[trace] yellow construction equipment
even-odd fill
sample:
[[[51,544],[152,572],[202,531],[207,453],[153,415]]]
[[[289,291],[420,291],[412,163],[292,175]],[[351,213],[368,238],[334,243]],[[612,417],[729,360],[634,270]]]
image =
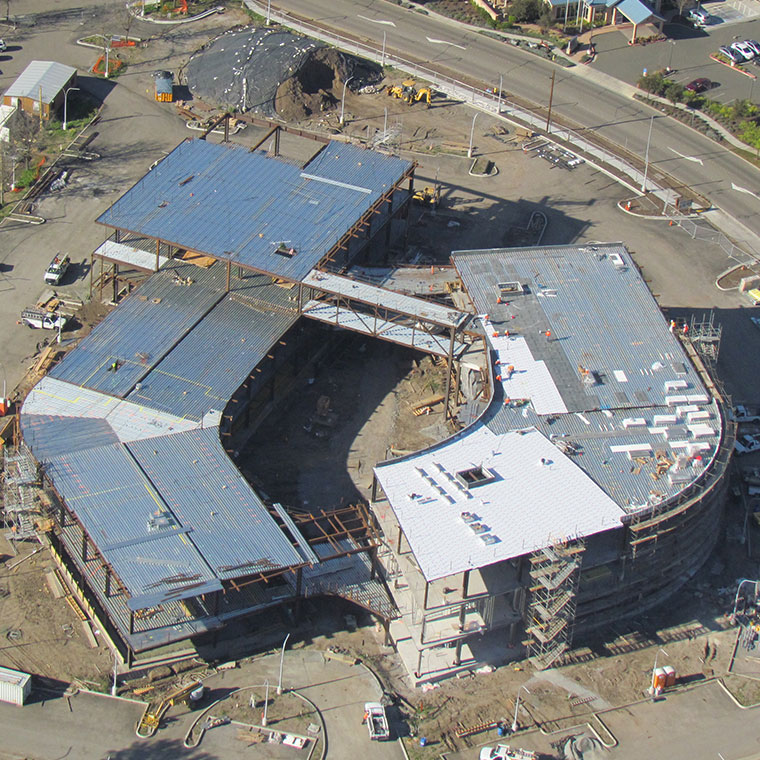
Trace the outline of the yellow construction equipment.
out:
[[[164,698],[157,706],[150,705],[143,716],[137,728],[137,733],[139,737],[146,738],[153,736],[158,728],[162,717],[170,707],[181,701],[190,699],[191,695],[203,688],[202,681],[195,680],[187,684],[178,687]]]
[[[413,200],[417,203],[435,208],[439,207],[440,201],[440,185],[436,184],[435,186],[426,186],[423,188],[416,190],[413,196]]]
[[[387,92],[388,95],[402,100],[406,102],[410,102],[410,97],[415,91],[415,80],[405,80],[400,84],[392,85],[388,87]]]
[[[432,97],[432,90],[428,87],[423,87],[414,92],[413,99],[411,97],[409,101],[411,105],[412,102],[418,102],[424,99],[429,107],[430,106]]]

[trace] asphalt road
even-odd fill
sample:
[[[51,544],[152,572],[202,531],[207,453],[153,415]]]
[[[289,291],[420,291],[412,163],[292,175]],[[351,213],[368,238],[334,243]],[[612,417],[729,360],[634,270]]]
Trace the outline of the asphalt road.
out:
[[[600,86],[582,66],[564,69],[515,47],[439,19],[402,8],[386,0],[332,0],[328,5],[319,0],[278,0],[272,6],[317,22],[336,32],[344,32],[382,47],[384,34],[388,51],[423,62],[448,74],[475,79],[491,85],[503,78],[505,91],[544,106],[548,104],[551,74],[556,71],[553,107],[554,112],[641,156],[645,153],[652,111],[619,91]],[[655,115],[651,133],[650,162],[709,198],[712,202],[760,236],[760,175],[754,167],[679,122],[662,115]]]

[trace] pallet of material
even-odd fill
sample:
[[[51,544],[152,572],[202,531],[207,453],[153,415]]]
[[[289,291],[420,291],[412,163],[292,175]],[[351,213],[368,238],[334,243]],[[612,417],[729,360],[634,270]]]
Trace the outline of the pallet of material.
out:
[[[213,257],[207,256],[191,251],[187,251],[179,257],[183,260],[202,268],[209,268],[217,261]]]

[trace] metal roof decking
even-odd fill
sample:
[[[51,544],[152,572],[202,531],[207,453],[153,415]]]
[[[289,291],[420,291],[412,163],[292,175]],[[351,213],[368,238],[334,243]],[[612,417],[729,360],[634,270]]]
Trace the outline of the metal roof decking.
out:
[[[695,370],[687,360],[676,336],[670,333],[665,319],[622,244],[597,244],[592,246],[563,246],[464,252],[454,252],[451,257],[466,283],[478,313],[487,314],[500,335],[505,330],[523,337],[535,361],[544,361],[569,411],[581,411],[666,405],[665,381],[682,379],[688,384],[690,394],[706,393]],[[498,286],[506,282],[516,282],[528,287],[526,292],[503,296]],[[579,368],[596,374],[601,383],[583,384]]]
[[[171,261],[166,267],[150,278],[139,290],[128,297],[93,330],[74,351],[70,353],[49,373],[52,377],[123,398],[135,385],[164,356],[224,297],[223,287],[219,285],[216,273],[177,261]],[[114,361],[119,365],[116,371],[110,370]]]
[[[44,462],[46,470],[70,510],[74,512],[100,551],[129,590],[133,610],[169,599],[195,595],[201,589],[207,591],[221,589],[221,584],[187,536],[193,526],[181,524],[171,512],[122,444],[112,444],[60,455]]]
[[[131,442],[128,448],[165,502],[182,525],[193,526],[189,537],[218,577],[223,579],[263,573],[303,563],[303,559],[282,532],[252,488],[239,472],[222,447],[217,428],[195,430],[150,440]]]
[[[215,144],[202,140],[189,140],[182,143],[96,220],[104,225],[156,238],[171,244],[292,280],[300,280],[321,260],[362,215],[413,167],[410,162],[340,143],[330,143],[303,169],[283,160],[238,146]],[[285,253],[277,253],[282,243]]]
[[[303,279],[303,283],[323,291],[341,296],[373,306],[411,316],[447,327],[459,328],[470,319],[469,315],[452,308],[407,295],[335,274],[314,270]]]
[[[256,286],[249,285],[245,291],[236,292],[226,297],[147,374],[128,397],[130,401],[188,419],[200,420],[211,410],[222,411],[233,394],[265,356],[271,347],[299,317],[295,307],[287,301],[288,291],[265,281],[270,278],[259,275],[249,275],[247,281],[256,281]]]

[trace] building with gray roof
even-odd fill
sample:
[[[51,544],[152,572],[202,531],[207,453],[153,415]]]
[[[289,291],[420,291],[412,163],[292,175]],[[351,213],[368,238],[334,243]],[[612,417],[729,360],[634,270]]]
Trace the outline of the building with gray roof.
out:
[[[706,559],[716,539],[726,484],[725,474],[736,431],[725,415],[724,402],[690,343],[665,319],[622,243],[456,252],[451,256],[486,337],[490,391],[469,405],[474,421],[453,437],[423,451],[379,464],[374,470],[379,491],[372,508],[396,548],[390,564],[406,581],[393,585],[401,616],[391,624],[391,634],[416,682],[436,679],[478,663],[484,633],[506,629],[516,657],[526,648],[536,666],[545,668],[559,660],[572,642],[574,630],[589,630],[656,605],[687,581]],[[502,659],[509,648],[501,644]]]
[[[53,61],[32,61],[3,94],[3,105],[16,106],[27,113],[39,116],[41,110],[43,119],[50,119],[63,104],[66,90],[76,85],[77,72],[73,67]]]

